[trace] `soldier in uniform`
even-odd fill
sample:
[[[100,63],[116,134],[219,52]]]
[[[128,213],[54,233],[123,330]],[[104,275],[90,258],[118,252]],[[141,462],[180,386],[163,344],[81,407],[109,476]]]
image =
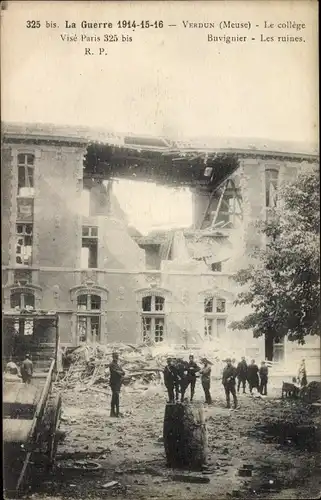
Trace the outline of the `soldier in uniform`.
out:
[[[259,369],[254,359],[253,360],[252,358],[251,363],[248,367],[247,375],[248,379],[250,393],[251,395],[253,390],[255,387],[258,391],[259,389],[259,377],[258,375]]]
[[[236,368],[232,365],[232,361],[229,357],[226,361],[226,366],[223,371],[222,381],[225,391],[227,406],[227,408],[230,408],[230,394],[232,394],[235,409],[238,408],[238,402],[236,394],[236,377],[237,373]]]
[[[266,366],[265,361],[262,361],[261,366],[259,370],[260,382],[260,394],[263,395],[267,395],[267,391],[268,375],[268,366]]]
[[[111,408],[110,417],[119,417],[120,415],[119,409],[120,405],[120,401],[119,396],[125,373],[121,367],[119,363],[119,357],[118,353],[112,353],[112,361],[109,366],[110,374],[110,385],[112,393],[111,404]]]
[[[178,384],[179,380],[178,370],[173,361],[171,357],[167,359],[167,364],[164,369],[163,373],[164,377],[164,383],[168,393],[169,403],[173,403],[178,400],[179,388]],[[173,394],[175,389],[175,395]]]
[[[247,376],[247,364],[245,358],[246,357],[242,357],[240,362],[238,363],[237,368],[237,379],[238,377],[237,392],[241,391],[240,390],[240,386],[242,385],[243,391],[244,394],[245,392]]]
[[[184,391],[182,391],[182,399],[183,399],[185,392],[189,385],[190,385],[191,389],[191,394],[190,401],[192,401],[194,396],[195,391],[196,379],[196,373],[200,372],[200,367],[198,366],[194,360],[194,356],[190,354],[189,359],[189,360],[186,367],[187,371],[187,375],[186,375],[184,387]]]
[[[31,381],[33,373],[33,363],[30,358],[30,354],[26,354],[21,366],[20,370],[22,379],[23,382],[29,384],[31,383]]]

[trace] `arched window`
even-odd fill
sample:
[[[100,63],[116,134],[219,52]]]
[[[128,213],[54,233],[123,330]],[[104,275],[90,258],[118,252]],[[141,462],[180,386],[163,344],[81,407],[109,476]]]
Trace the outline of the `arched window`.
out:
[[[225,299],[212,296],[204,298],[204,336],[208,339],[219,338],[223,336],[226,330],[226,323],[227,319],[226,308],[226,303]]]
[[[10,296],[10,307],[13,309],[22,310],[26,310],[26,311],[35,309],[35,297],[33,293],[25,291],[13,291]],[[34,327],[34,323],[32,319],[25,319],[21,318],[14,322],[14,329],[21,335],[33,335]]]
[[[10,300],[10,307],[13,309],[20,309],[18,310],[26,309],[30,309],[31,310],[35,308],[35,297],[33,293],[29,292],[16,291],[11,293]]]
[[[98,342],[100,338],[101,316],[101,296],[94,294],[82,294],[77,296],[77,333],[79,342],[85,342],[89,341],[94,342]]]
[[[142,326],[142,339],[144,343],[154,342],[159,343],[163,342],[164,338],[165,320],[165,298],[161,296],[157,295],[149,295],[142,298],[141,304]]]
[[[274,169],[270,169],[268,167],[265,171],[265,183],[266,203],[266,207],[268,208],[272,208],[276,206],[277,202],[277,198],[278,180],[279,174],[278,170]]]
[[[18,196],[27,197],[34,197],[34,164],[35,156],[32,154],[28,154],[22,153],[24,154],[18,154],[17,160],[18,168]]]

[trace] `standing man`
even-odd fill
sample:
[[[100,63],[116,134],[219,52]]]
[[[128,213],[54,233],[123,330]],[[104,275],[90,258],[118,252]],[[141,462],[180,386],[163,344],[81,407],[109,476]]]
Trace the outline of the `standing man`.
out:
[[[205,403],[210,405],[211,403],[212,405],[212,400],[210,392],[211,372],[211,366],[209,362],[205,357],[203,360],[204,367],[200,370],[202,386],[204,391],[205,397]]]
[[[243,393],[247,392],[245,390],[246,386],[247,374],[248,367],[246,362],[245,357],[242,357],[240,362],[238,363],[237,368],[237,379],[238,377],[237,391],[239,394],[241,384],[242,384],[243,392]]]
[[[252,358],[251,363],[248,367],[248,381],[249,385],[250,393],[251,395],[254,387],[255,388],[259,391],[259,377],[258,375],[259,369],[254,359],[253,360]]]
[[[174,403],[175,399],[178,400],[178,373],[177,369],[174,364],[173,360],[171,358],[167,358],[167,364],[165,367],[163,372],[164,376],[164,383],[167,390],[168,394],[169,403]],[[175,390],[175,398],[174,395],[174,388]]]
[[[260,394],[263,395],[267,395],[267,391],[268,375],[268,368],[265,363],[265,361],[261,361],[261,366],[259,370],[260,380]]]
[[[110,417],[119,417],[120,413],[119,412],[119,407],[120,403],[119,399],[121,386],[122,385],[125,373],[121,367],[119,363],[119,357],[118,353],[112,353],[112,361],[109,366],[110,372],[110,385],[112,393],[111,404],[111,408]]]
[[[175,365],[176,367],[178,379],[177,384],[178,389],[181,394],[181,402],[183,402],[186,389],[188,385],[188,374],[187,367],[188,363],[182,359],[178,358]]]
[[[30,354],[26,354],[20,368],[22,380],[25,383],[30,385],[31,381],[33,373],[33,363],[30,358]]]
[[[200,367],[198,366],[194,360],[194,356],[190,354],[189,359],[189,361],[187,367],[187,376],[186,385],[184,393],[190,384],[191,388],[191,394],[190,401],[192,402],[194,395],[195,391],[196,379],[196,373],[200,371]]]
[[[236,368],[232,366],[232,362],[229,357],[226,361],[227,364],[223,371],[222,381],[225,391],[227,406],[227,408],[230,408],[230,394],[232,394],[235,409],[238,408],[238,404],[235,385],[236,385]]]

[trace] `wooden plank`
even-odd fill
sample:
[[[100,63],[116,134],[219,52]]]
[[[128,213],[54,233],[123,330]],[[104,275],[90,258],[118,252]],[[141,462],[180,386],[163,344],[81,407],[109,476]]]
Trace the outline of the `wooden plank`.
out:
[[[40,397],[41,392],[41,388],[38,387],[31,384],[24,384],[20,382],[4,382],[3,399],[3,403],[11,404],[15,403],[20,404],[36,405]]]
[[[24,461],[24,463],[20,474],[17,482],[16,491],[20,491],[19,490],[22,484],[25,474],[29,461],[31,456],[31,452],[28,452]]]
[[[3,439],[4,443],[21,443],[23,444],[27,442],[28,438],[32,425],[32,420],[18,419],[11,419],[3,418]]]

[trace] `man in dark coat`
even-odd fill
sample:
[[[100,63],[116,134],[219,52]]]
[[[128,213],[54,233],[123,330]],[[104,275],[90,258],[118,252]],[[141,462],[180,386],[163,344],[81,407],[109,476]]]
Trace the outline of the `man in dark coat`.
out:
[[[242,357],[240,362],[238,363],[237,368],[237,379],[238,377],[237,391],[239,394],[241,383],[243,388],[243,393],[245,393],[246,384],[247,376],[247,364],[245,358],[246,357]]]
[[[263,395],[267,395],[267,391],[268,375],[268,368],[265,363],[266,362],[262,361],[261,366],[259,370],[260,382],[260,393]]]
[[[187,365],[187,374],[186,381],[184,389],[184,394],[189,385],[190,385],[191,389],[191,394],[190,401],[192,401],[194,396],[195,391],[196,379],[196,373],[200,371],[200,367],[198,366],[194,360],[194,356],[190,354],[189,359],[189,361]]]
[[[110,375],[110,385],[112,393],[111,404],[111,408],[110,417],[120,417],[119,409],[120,403],[119,396],[125,373],[121,367],[119,363],[119,357],[118,353],[112,353],[112,361],[109,365]]]
[[[230,408],[230,394],[232,394],[235,409],[238,408],[238,404],[235,385],[236,385],[236,377],[237,373],[236,369],[232,364],[231,359],[227,359],[226,362],[227,364],[223,371],[222,381],[225,391],[227,406],[227,408]]]
[[[259,377],[258,375],[259,369],[254,359],[253,360],[252,358],[251,363],[248,367],[247,375],[249,386],[250,394],[252,394],[253,388],[255,388],[259,391]]]
[[[30,358],[30,354],[26,354],[21,366],[20,370],[22,379],[23,382],[29,384],[31,383],[31,381],[33,373],[33,363]]]
[[[178,357],[175,361],[175,365],[177,372],[178,379],[176,385],[177,383],[178,390],[181,394],[181,401],[183,402],[186,389],[188,386],[188,363],[182,359]]]
[[[204,391],[205,397],[205,402],[208,404],[212,404],[212,400],[210,392],[211,374],[211,365],[208,360],[205,357],[203,360],[204,367],[200,370],[202,386]]]
[[[169,403],[174,403],[174,400],[178,401],[179,387],[178,383],[179,379],[178,369],[174,362],[175,361],[170,358],[167,359],[167,364],[164,369],[163,373],[164,377],[164,383],[168,393]],[[175,390],[175,397],[174,394],[174,388]]]

